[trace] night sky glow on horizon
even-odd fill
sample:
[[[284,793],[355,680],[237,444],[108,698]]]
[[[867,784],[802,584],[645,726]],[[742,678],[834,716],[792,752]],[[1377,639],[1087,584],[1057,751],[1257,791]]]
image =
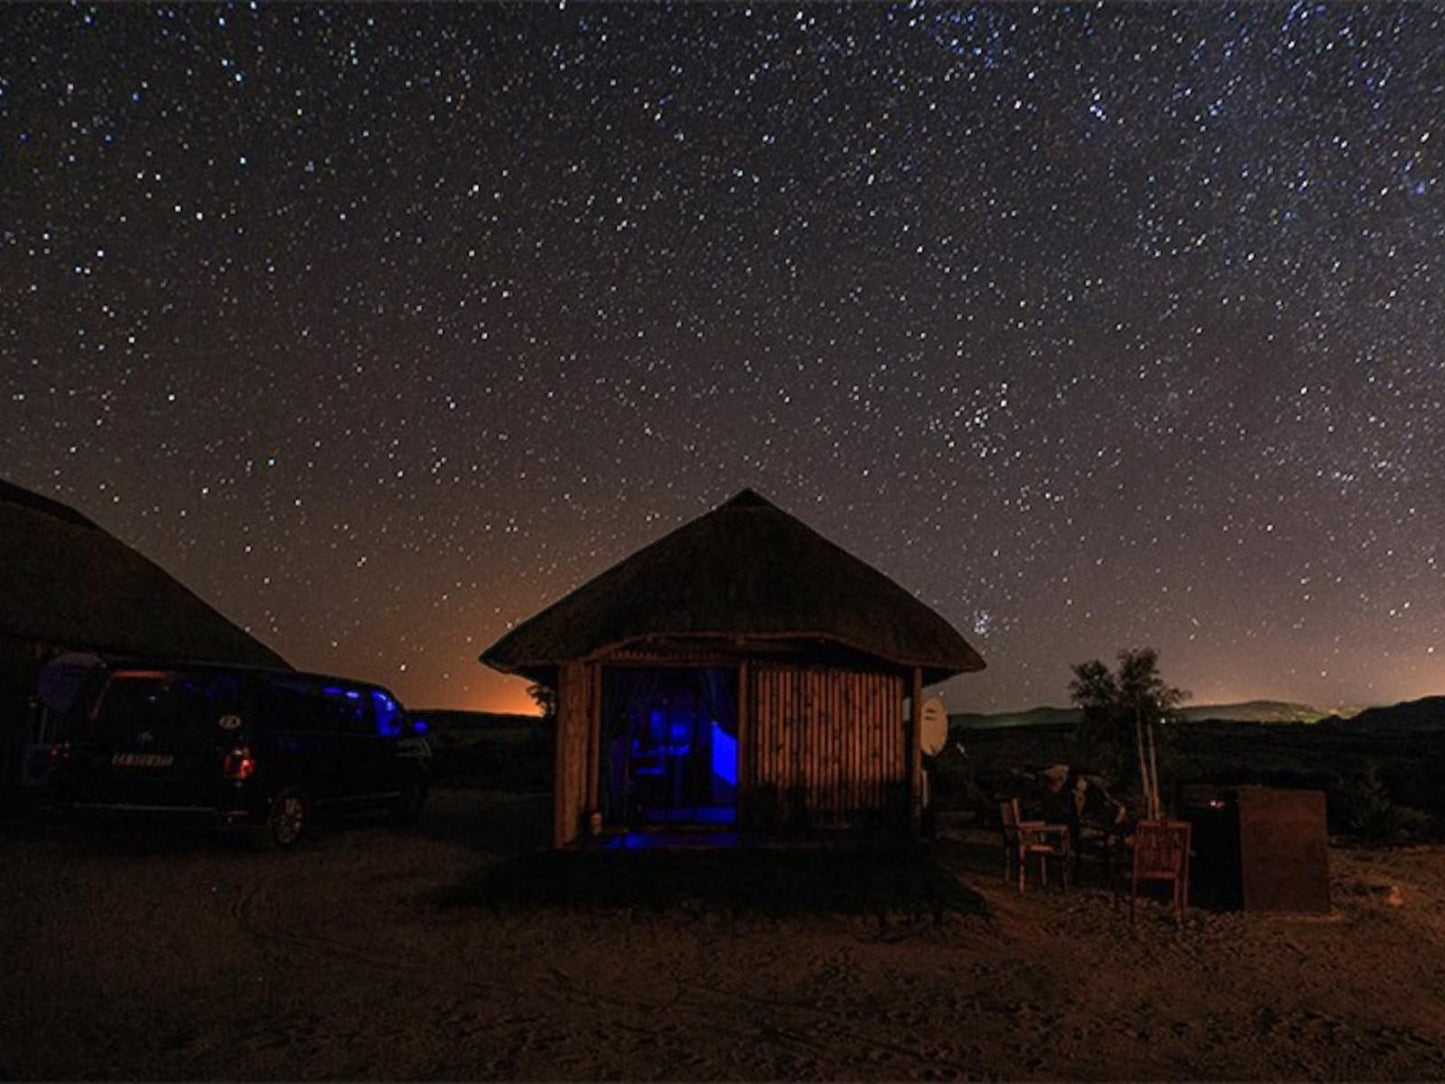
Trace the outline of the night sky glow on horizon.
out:
[[[750,485],[930,603],[982,652],[990,668],[942,687],[950,711],[1064,703],[1070,664],[1145,643],[1159,648],[1166,678],[1208,701],[1274,696],[1328,708],[1445,694],[1445,12],[1420,5],[718,6],[5,6],[0,17],[0,476],[71,504],[137,548],[300,667],[386,683],[409,705],[524,710],[523,683],[485,670],[475,656],[514,624],[657,537]]]

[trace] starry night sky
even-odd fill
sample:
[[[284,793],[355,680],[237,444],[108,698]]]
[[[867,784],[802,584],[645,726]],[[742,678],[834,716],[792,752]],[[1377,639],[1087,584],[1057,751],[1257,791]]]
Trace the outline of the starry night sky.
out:
[[[1070,663],[1146,643],[1160,648],[1165,677],[1207,701],[1270,695],[1332,707],[1445,693],[1445,14],[1420,5],[1192,7],[699,6],[3,7],[0,23],[0,475],[77,506],[302,667],[381,681],[414,706],[525,708],[523,683],[484,670],[475,656],[514,623],[669,530],[750,485],[916,593],[966,633],[990,668],[942,687],[950,711],[1064,703]]]

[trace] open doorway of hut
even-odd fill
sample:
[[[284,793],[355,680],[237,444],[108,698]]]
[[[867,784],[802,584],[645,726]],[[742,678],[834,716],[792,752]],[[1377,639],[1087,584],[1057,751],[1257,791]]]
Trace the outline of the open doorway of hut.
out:
[[[736,693],[737,671],[730,668],[685,668],[651,669],[611,668],[604,672],[601,781],[604,817],[607,823],[639,827],[650,825],[731,825],[736,823],[738,762]]]

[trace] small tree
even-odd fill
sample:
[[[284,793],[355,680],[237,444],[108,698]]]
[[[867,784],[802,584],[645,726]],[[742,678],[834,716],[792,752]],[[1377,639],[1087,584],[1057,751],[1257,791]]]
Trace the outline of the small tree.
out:
[[[532,684],[527,687],[527,693],[535,702],[543,719],[550,720],[555,717],[557,706],[557,696],[555,690],[548,686],[540,684]]]
[[[1121,720],[1117,711],[1118,689],[1112,673],[1102,661],[1094,660],[1072,666],[1074,677],[1070,684],[1071,700],[1082,709],[1082,717],[1075,735],[1076,757],[1115,785],[1124,786],[1130,782],[1131,742],[1128,731],[1120,727]]]
[[[1158,819],[1163,815],[1158,778],[1157,727],[1189,694],[1166,683],[1159,672],[1157,650],[1147,647],[1119,652],[1117,674],[1098,659],[1074,665],[1070,690],[1071,698],[1084,712],[1076,738],[1081,754],[1115,782],[1123,786],[1136,769],[1147,818]]]

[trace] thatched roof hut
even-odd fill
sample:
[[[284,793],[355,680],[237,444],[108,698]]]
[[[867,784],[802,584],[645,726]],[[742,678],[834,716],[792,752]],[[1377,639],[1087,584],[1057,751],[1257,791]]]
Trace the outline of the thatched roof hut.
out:
[[[101,656],[138,656],[241,664],[290,669],[284,659],[212,608],[165,571],[73,509],[8,482],[0,481],[0,795],[11,784],[39,782],[48,761],[43,745],[50,740],[48,718],[35,702],[37,674],[48,659],[63,652],[81,651]]]
[[[884,575],[750,490],[745,490],[712,512],[692,521],[622,561],[511,631],[480,657],[489,666],[544,681],[559,663],[608,653],[651,638],[718,640],[790,640],[828,643],[908,668],[923,667],[925,684],[984,667],[983,660],[943,618]]]
[[[151,561],[69,507],[9,483],[0,482],[0,639],[57,649],[178,658],[287,668],[282,657],[234,624]]]
[[[638,813],[622,796],[638,788],[628,759],[670,742],[639,734],[663,715],[676,733],[688,732],[687,749],[736,749],[736,794],[726,795],[737,814],[728,824],[766,820],[757,799],[765,790],[783,815],[831,813],[843,821],[897,803],[900,785],[917,800],[917,742],[902,714],[905,696],[916,704],[921,686],[985,666],[982,659],[943,618],[888,578],[748,489],[640,551],[515,628],[480,657],[501,671],[523,674],[558,690],[558,842],[570,842],[587,822]],[[642,805],[670,821],[688,819],[666,811],[716,806],[716,786],[709,802]],[[676,765],[660,753],[657,771],[691,778],[708,774],[695,764]],[[704,717],[723,735],[704,741],[693,731]]]
[[[136,655],[286,668],[285,660],[199,599],[164,570],[68,506],[0,480],[0,654],[0,696],[13,698],[21,694],[42,661],[63,650],[85,650],[103,655]]]

